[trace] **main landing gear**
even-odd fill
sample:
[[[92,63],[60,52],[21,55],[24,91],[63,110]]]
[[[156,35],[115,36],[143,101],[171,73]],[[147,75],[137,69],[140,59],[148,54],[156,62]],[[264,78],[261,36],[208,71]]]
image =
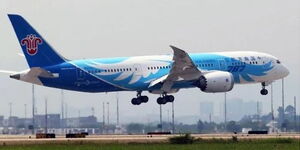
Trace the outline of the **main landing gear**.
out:
[[[265,82],[262,82],[262,90],[260,91],[261,95],[267,95],[268,94],[268,90],[266,89],[265,88],[266,85]]]
[[[160,105],[165,104],[169,102],[173,102],[175,98],[173,97],[175,96],[163,94],[162,97],[157,98],[157,103]]]
[[[137,97],[132,99],[131,102],[133,105],[140,105],[142,103],[147,103],[149,99],[148,96],[142,96],[141,93],[143,92],[139,91],[138,90]]]
[[[142,103],[147,103],[149,99],[148,96],[142,96],[141,93],[143,92],[139,91],[137,93],[137,97],[132,99],[131,102],[134,105],[140,105]],[[169,102],[174,102],[174,98],[175,99],[173,95],[162,94],[162,96],[158,98],[157,97],[157,102],[159,105],[163,105]]]

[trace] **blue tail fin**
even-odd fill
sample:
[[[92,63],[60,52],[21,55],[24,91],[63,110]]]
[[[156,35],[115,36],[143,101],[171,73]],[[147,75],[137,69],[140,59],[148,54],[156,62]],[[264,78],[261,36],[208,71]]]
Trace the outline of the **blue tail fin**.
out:
[[[13,26],[15,32],[19,41],[19,42],[27,61],[30,68],[35,67],[44,67],[59,64],[65,62],[65,59],[56,52],[42,37],[24,18],[18,15],[9,14],[8,16]]]

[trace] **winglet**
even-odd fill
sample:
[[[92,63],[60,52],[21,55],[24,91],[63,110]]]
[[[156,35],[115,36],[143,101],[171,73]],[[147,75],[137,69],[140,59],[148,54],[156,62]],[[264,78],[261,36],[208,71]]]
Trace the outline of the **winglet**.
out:
[[[170,45],[170,46],[173,50],[174,52],[174,56],[178,57],[182,57],[181,58],[186,56],[187,54],[185,51],[174,46]]]

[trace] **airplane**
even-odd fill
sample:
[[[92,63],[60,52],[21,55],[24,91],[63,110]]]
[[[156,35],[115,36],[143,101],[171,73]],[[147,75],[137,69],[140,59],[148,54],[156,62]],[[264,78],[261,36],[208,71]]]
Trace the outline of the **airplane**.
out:
[[[266,86],[274,81],[288,76],[289,70],[283,65],[279,59],[269,54],[260,52],[248,51],[217,52],[211,53],[189,53],[174,46],[170,46],[173,51],[173,55],[164,55],[142,56],[92,59],[69,60],[57,53],[46,41],[24,18],[19,15],[13,14],[8,15],[28,64],[30,69],[19,72],[2,71],[10,74],[10,78],[48,87],[91,93],[100,92],[133,91],[137,91],[137,96],[131,99],[131,104],[136,105],[148,102],[149,98],[141,93],[147,91],[150,93],[161,95],[157,98],[157,103],[161,105],[169,102],[173,102],[175,97],[170,94],[175,93],[184,88],[199,88],[202,92],[213,93],[231,91],[235,84],[261,83],[262,87],[260,92],[263,96],[268,94]]]

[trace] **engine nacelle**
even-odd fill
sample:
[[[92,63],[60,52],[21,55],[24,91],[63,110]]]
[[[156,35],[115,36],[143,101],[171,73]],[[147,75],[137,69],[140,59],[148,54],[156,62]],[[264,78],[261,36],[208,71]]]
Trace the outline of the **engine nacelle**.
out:
[[[220,92],[224,92],[231,91],[234,85],[234,80],[233,76],[230,72],[218,71],[215,71],[207,73],[203,75],[202,75],[196,83],[196,86],[200,88],[202,90],[200,91],[211,93]]]

